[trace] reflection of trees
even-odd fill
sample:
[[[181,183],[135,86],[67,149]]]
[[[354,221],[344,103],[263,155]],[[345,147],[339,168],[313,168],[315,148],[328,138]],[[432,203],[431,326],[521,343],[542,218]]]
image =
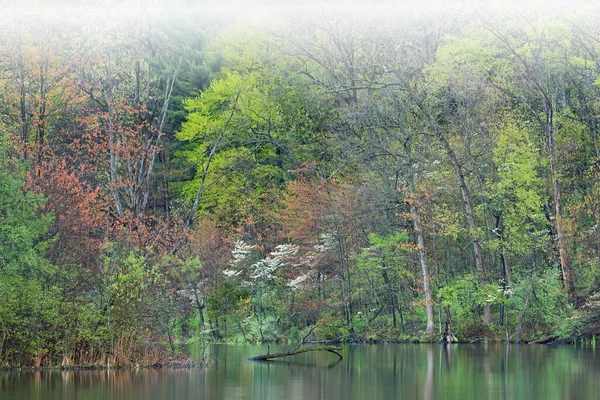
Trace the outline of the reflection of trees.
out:
[[[450,367],[451,354],[452,348],[452,344],[442,344],[441,347],[441,351],[443,354],[443,358],[445,362],[447,371],[450,372],[451,368]]]
[[[174,398],[241,399],[258,398],[266,400],[279,398],[300,399],[325,399],[334,398],[375,400],[393,398],[424,399],[448,398],[473,399],[541,398],[548,399],[570,399],[593,398],[598,391],[600,383],[596,377],[600,362],[597,351],[583,348],[511,345],[506,347],[490,345],[488,349],[477,345],[414,346],[348,346],[348,356],[341,362],[325,365],[326,359],[319,357],[285,361],[245,362],[245,358],[256,351],[247,347],[212,345],[210,354],[220,360],[207,369],[142,369],[136,370],[0,372],[0,398],[36,398],[59,399],[96,398],[147,398],[151,399]]]
[[[424,388],[424,400],[430,400],[434,398],[434,359],[433,348],[430,346],[428,346],[427,351],[427,373]]]
[[[301,369],[330,369],[338,365],[342,360],[341,358],[336,359],[336,360],[325,365],[321,365],[313,363],[302,363],[291,361],[271,360],[259,361],[255,361],[257,362],[267,364],[268,367],[273,366],[279,367],[282,366],[287,366],[290,371],[292,371],[296,368]]]

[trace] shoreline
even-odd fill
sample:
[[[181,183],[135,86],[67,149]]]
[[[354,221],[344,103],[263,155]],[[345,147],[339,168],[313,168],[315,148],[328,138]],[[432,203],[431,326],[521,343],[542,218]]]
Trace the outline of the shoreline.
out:
[[[175,362],[171,363],[158,363],[147,365],[132,365],[118,366],[96,365],[55,366],[55,367],[44,366],[36,367],[35,366],[21,367],[0,367],[0,372],[61,372],[82,371],[86,371],[137,370],[141,370],[184,369],[203,368],[208,367],[209,363],[198,363]]]
[[[118,365],[114,366],[102,365],[97,365],[47,366],[42,366],[0,367],[0,372],[61,372],[84,371],[93,371],[154,370],[171,370],[203,368],[208,368],[211,363],[206,361],[200,362],[195,362],[190,359],[181,361],[172,361],[164,363],[156,363],[145,365]],[[394,345],[398,344],[413,345],[475,345],[496,344],[519,345],[544,345],[550,347],[555,347],[574,346],[577,342],[564,342],[564,339],[553,342],[541,342],[537,340],[517,343],[502,341],[485,340],[479,338],[471,341],[460,341],[451,343],[415,341],[390,341],[386,342],[380,341],[351,342],[331,341],[331,344],[352,346],[359,345]],[[222,345],[253,345],[260,346],[270,343],[212,343]],[[592,346],[591,342],[578,342],[587,345]]]

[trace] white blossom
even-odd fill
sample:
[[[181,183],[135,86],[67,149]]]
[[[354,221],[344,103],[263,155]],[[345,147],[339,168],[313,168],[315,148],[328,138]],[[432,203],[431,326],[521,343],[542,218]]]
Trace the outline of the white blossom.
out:
[[[233,258],[230,262],[230,266],[236,266],[243,262],[248,256],[255,248],[255,246],[247,244],[241,240],[235,241],[235,246],[231,253]]]
[[[250,267],[253,268],[253,272],[249,277],[256,280],[262,279],[263,280],[268,280],[273,278],[273,274],[280,265],[277,261],[270,259],[263,259],[256,263]]]
[[[229,277],[239,276],[238,275],[243,271],[239,270],[226,269],[222,271],[223,274]]]
[[[272,252],[265,258],[252,265],[253,271],[249,278],[267,280],[272,279],[275,271],[280,268],[283,267],[290,258],[295,257],[298,251],[298,246],[286,244],[277,246],[273,252]]]
[[[335,248],[336,243],[335,238],[332,234],[328,233],[323,234],[319,237],[321,243],[314,245],[314,249],[319,253],[324,253],[331,250]]]
[[[511,296],[514,294],[511,288],[507,286],[509,285],[508,284],[504,279],[500,279],[499,281],[499,285],[498,286],[497,291],[505,296]]]
[[[307,280],[310,276],[310,274],[306,273],[308,274],[304,274],[300,275],[286,285],[289,287],[293,290],[295,290],[299,289],[303,286],[302,283]]]
[[[289,244],[285,244],[283,245],[278,245],[275,249],[275,251],[270,253],[270,256],[274,258],[291,257],[297,256],[296,255],[298,251],[298,246]]]

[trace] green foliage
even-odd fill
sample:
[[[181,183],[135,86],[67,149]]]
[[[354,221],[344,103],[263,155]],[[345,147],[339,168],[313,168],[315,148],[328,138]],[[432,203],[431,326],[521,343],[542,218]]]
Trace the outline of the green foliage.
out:
[[[544,201],[543,184],[542,179],[538,176],[539,164],[539,152],[536,151],[527,131],[521,129],[513,122],[509,121],[500,126],[496,146],[493,152],[493,161],[497,169],[497,181],[490,186],[490,197],[492,205],[497,213],[501,214],[503,221],[503,243],[505,250],[518,255],[528,254],[532,249],[539,248],[545,243],[547,234],[545,217],[543,213]],[[497,246],[498,240],[492,240]]]
[[[275,200],[278,192],[289,176],[288,171],[293,170],[304,160],[303,150],[309,143],[314,132],[311,128],[314,124],[307,111],[312,107],[307,101],[307,87],[300,84],[300,75],[291,75],[284,69],[286,57],[273,51],[276,47],[266,46],[258,36],[257,41],[224,42],[225,65],[219,76],[198,97],[186,100],[185,105],[188,115],[176,137],[184,144],[177,156],[195,170],[193,179],[177,186],[186,199],[194,199],[203,179],[205,189],[199,209],[200,213],[210,213],[228,227],[241,227],[250,218],[257,220],[262,208]]]
[[[464,338],[477,337],[485,329],[479,316],[485,303],[495,306],[506,301],[507,295],[498,284],[486,284],[482,285],[478,276],[472,273],[469,273],[451,281],[450,283],[440,288],[438,293],[438,297],[440,304],[445,310],[447,320],[453,322],[453,329],[456,336],[460,338]]]
[[[159,335],[168,333],[178,324],[177,317],[173,312],[178,305],[177,300],[172,298],[166,290],[170,284],[168,278],[161,270],[161,264],[155,259],[152,263],[147,258],[130,250],[122,249],[117,243],[106,246],[103,271],[96,282],[98,297],[89,299],[97,307],[91,321],[96,321],[96,329],[90,332],[93,336],[92,343],[112,353],[112,363],[125,365],[133,360],[143,364],[144,351]]]
[[[390,235],[384,236],[374,233],[369,234],[369,240],[371,247],[364,249],[359,255],[357,264],[358,268],[383,269],[392,268],[396,270],[404,265],[406,253],[406,246],[409,240],[407,232],[397,232]]]
[[[459,320],[470,320],[474,316],[479,314],[479,309],[483,304],[485,297],[483,292],[480,288],[478,277],[473,274],[468,274],[439,289],[438,297],[442,306],[449,307],[452,315]]]
[[[534,324],[538,330],[532,333],[537,336],[543,336],[546,331],[561,337],[566,337],[576,332],[580,326],[573,317],[574,313],[573,305],[569,303],[568,298],[563,289],[559,270],[553,268],[544,270],[537,274],[532,275],[529,279],[525,277],[516,284],[513,289],[514,294],[507,302],[507,306],[513,326],[517,324],[524,309],[527,296],[529,304],[523,319],[525,326]]]
[[[48,243],[44,237],[52,221],[52,215],[39,211],[45,200],[40,196],[24,189],[24,167],[14,156],[0,135],[0,299],[0,335],[3,339],[0,345],[0,364],[22,364],[29,365],[40,360],[49,351],[46,340],[48,329],[52,327],[57,320],[59,310],[58,289],[53,285],[52,276],[57,270],[44,258],[44,250]]]
[[[24,28],[20,52],[0,83],[0,365],[76,363],[132,364],[168,344],[193,334],[212,341],[297,341],[317,322],[319,339],[409,341],[426,325],[421,254],[428,263],[437,326],[448,320],[459,338],[513,336],[519,327],[526,338],[551,333],[567,336],[595,320],[600,280],[600,213],[598,33],[589,21],[579,24],[536,16],[532,18],[463,21],[441,25],[426,23],[394,29],[333,21],[309,27],[296,24],[253,30],[223,25],[209,44],[196,28],[159,24],[133,35],[144,39],[132,46],[127,35],[113,34],[77,41],[59,51]],[[566,266],[573,266],[577,295],[569,299],[562,290],[555,246],[565,240]],[[0,37],[1,50],[16,50],[12,35]],[[578,299],[588,296],[590,311],[575,310]],[[483,324],[483,306],[490,305],[494,322]],[[558,235],[557,213],[562,215],[564,234]],[[120,196],[126,212],[114,212]],[[473,258],[480,243],[483,257]],[[81,43],[98,46],[81,51]],[[417,235],[424,252],[416,252]],[[562,212],[554,207],[561,196]],[[116,131],[115,144],[107,143]],[[198,195],[198,208],[190,210]]]

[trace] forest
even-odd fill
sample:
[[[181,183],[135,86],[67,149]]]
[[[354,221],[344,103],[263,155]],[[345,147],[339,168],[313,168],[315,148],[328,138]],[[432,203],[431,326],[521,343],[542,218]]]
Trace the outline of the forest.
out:
[[[188,343],[295,343],[316,326],[315,340],[348,343],[435,342],[449,332],[461,341],[529,342],[546,337],[562,339],[600,326],[600,18],[594,6],[526,8],[508,12],[481,7],[389,11],[369,4],[340,10],[286,7],[273,12],[153,12],[140,6],[122,15],[82,9],[76,15],[0,13],[0,366],[147,365],[166,363]]]

